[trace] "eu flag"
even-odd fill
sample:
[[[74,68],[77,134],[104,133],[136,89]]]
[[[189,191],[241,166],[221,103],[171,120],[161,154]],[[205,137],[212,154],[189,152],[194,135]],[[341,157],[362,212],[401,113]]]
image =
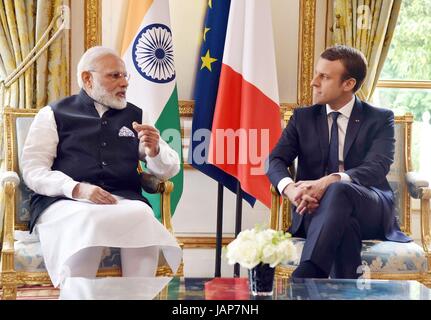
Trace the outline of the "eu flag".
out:
[[[233,192],[236,193],[237,179],[211,164],[206,161],[208,156],[210,136],[204,133],[211,131],[218,90],[220,73],[222,65],[227,25],[229,14],[230,4],[230,0],[209,1],[206,15],[200,57],[198,63],[198,68],[194,95],[195,105],[193,116],[192,129],[192,135],[190,140],[189,157],[189,163],[195,168],[219,182]],[[252,207],[257,200],[247,193],[242,192],[242,196]]]

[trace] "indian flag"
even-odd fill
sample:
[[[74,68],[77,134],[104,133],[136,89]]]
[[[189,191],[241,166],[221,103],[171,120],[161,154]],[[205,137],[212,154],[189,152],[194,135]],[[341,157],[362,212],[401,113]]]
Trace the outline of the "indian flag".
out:
[[[130,0],[128,6],[127,21],[123,38],[122,55],[128,71],[131,75],[127,96],[128,101],[143,109],[143,116],[142,123],[154,125],[160,132],[161,136],[173,149],[177,151],[182,163],[182,147],[176,83],[176,76],[174,64],[173,44],[172,33],[170,27],[169,0]],[[182,193],[183,185],[183,166],[181,162],[181,171],[170,180],[175,184],[171,199],[172,213],[174,212]],[[151,203],[156,216],[160,217],[160,195],[145,194]]]

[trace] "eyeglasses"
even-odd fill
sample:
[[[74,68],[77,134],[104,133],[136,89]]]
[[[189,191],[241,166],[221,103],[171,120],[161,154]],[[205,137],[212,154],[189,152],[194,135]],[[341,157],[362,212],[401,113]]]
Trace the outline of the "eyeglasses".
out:
[[[120,72],[114,71],[116,72],[110,72],[103,75],[109,78],[113,81],[117,81],[123,78],[128,81],[129,81],[131,76],[130,73],[126,72]],[[101,73],[101,72],[94,70],[88,70],[88,72]]]

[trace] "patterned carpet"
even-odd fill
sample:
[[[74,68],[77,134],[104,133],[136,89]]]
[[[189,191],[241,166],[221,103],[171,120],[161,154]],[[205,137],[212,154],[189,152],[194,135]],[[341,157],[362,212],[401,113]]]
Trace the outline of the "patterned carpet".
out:
[[[52,286],[29,286],[25,287],[18,288],[17,295],[17,300],[58,300],[60,290],[55,288]],[[0,288],[0,300],[2,295],[2,291]]]

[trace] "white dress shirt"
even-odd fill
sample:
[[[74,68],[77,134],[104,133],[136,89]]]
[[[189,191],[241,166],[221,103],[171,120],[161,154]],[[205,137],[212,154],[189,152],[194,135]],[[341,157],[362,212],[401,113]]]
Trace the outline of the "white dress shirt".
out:
[[[57,196],[63,196],[72,199],[72,192],[74,188],[79,182],[75,181],[69,176],[60,171],[55,170],[51,170],[54,161],[57,155],[57,147],[59,140],[56,123],[53,112],[50,106],[46,106],[39,111],[34,120],[27,136],[23,150],[20,164],[23,174],[23,178],[28,187],[38,194],[54,197]],[[139,143],[139,156],[141,161],[146,161],[147,165],[148,171],[160,179],[165,180],[173,176],[178,173],[180,166],[180,162],[178,154],[161,138],[159,144],[160,150],[158,155],[151,158],[145,154],[143,145]],[[109,108],[95,103],[96,109],[101,117]],[[74,199],[79,200],[85,201],[82,199]]]
[[[343,153],[348,123],[352,112],[355,101],[355,96],[348,102],[348,103],[338,110],[340,114],[337,119],[338,130],[339,152],[339,172],[333,174],[339,175],[342,181],[350,182],[351,178],[344,172],[344,160]],[[282,194],[284,190],[289,184],[293,183],[293,181],[290,177],[286,177],[281,179],[277,186],[278,190]],[[330,105],[326,104],[326,108],[328,125],[328,129],[332,127],[333,120],[329,113],[335,112],[337,111],[332,109]],[[330,130],[329,129],[328,141],[330,141]]]

